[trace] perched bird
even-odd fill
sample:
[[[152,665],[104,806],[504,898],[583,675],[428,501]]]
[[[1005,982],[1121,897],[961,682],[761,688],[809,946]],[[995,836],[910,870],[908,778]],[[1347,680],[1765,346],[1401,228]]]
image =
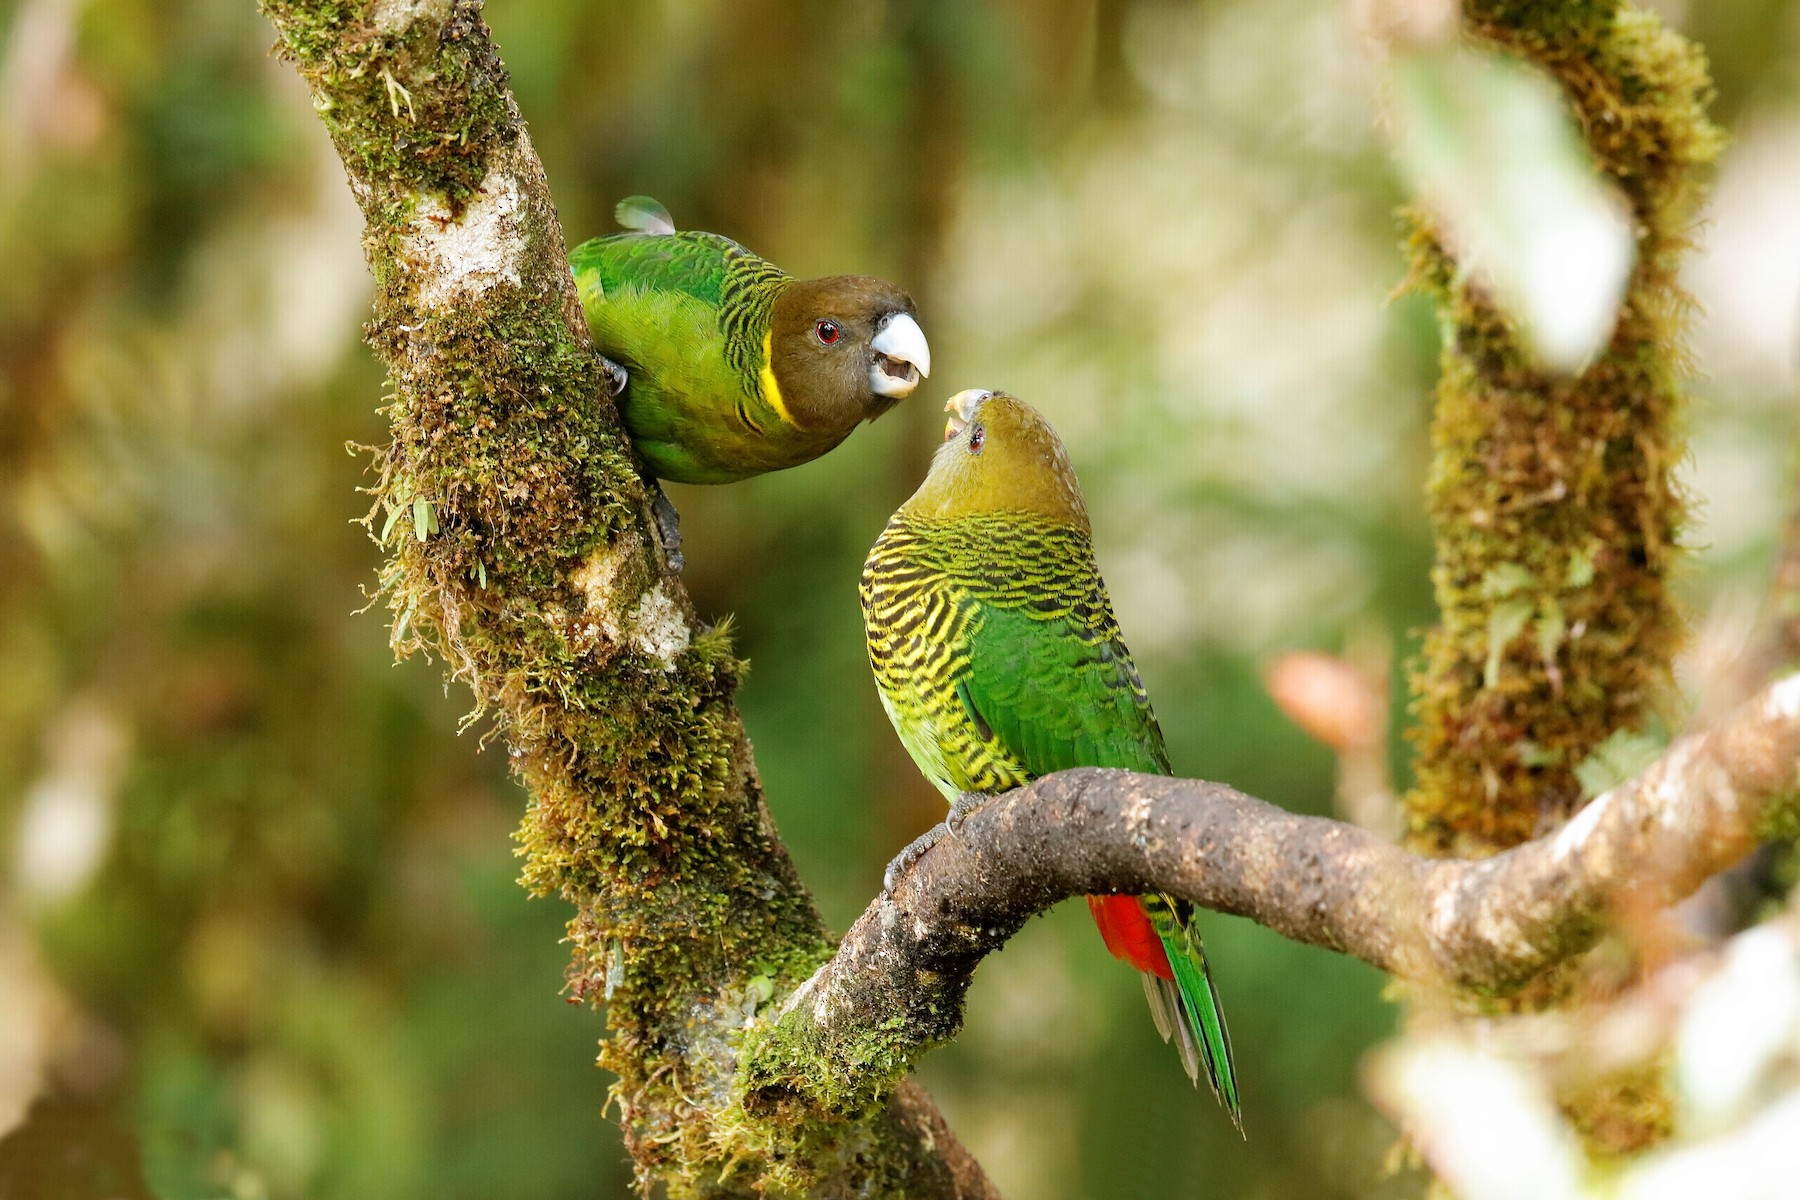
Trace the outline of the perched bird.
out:
[[[902,852],[889,879],[984,799],[1064,768],[1098,766],[1170,774],[1164,741],[1132,659],[1121,637],[1092,550],[1090,525],[1074,472],[1056,432],[1031,406],[1009,395],[971,389],[950,399],[946,437],[923,483],[893,516],[868,556],[860,584],[868,651],[884,707],[917,767],[953,802],[951,818]],[[1201,1068],[1241,1132],[1241,1111],[1228,1037],[1190,905],[1161,896],[1089,896],[1088,903],[1110,952],[1139,969],[1158,1030],[1176,1040],[1187,1074],[1196,1081]]]
[[[627,373],[618,408],[628,431],[656,477],[686,483],[725,483],[805,463],[836,447],[862,420],[871,420],[914,391],[930,370],[930,352],[908,293],[890,282],[862,275],[796,280],[730,239],[709,232],[677,231],[666,209],[645,196],[621,201],[616,216],[627,232],[584,242],[569,256],[595,346]]]

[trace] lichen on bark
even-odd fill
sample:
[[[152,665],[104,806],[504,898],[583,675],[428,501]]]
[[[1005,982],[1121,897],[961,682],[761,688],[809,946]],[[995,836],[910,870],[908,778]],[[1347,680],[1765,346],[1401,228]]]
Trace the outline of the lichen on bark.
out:
[[[1437,853],[1484,854],[1515,845],[1568,818],[1584,798],[1576,769],[1614,735],[1639,731],[1656,715],[1684,629],[1668,580],[1679,555],[1688,509],[1674,472],[1684,453],[1680,383],[1688,367],[1682,341],[1687,303],[1675,276],[1721,137],[1704,112],[1711,92],[1703,54],[1648,14],[1612,0],[1566,3],[1472,0],[1464,6],[1466,34],[1479,44],[1522,56],[1563,86],[1600,172],[1626,196],[1637,236],[1637,257],[1613,337],[1599,358],[1576,378],[1557,378],[1536,367],[1510,320],[1450,256],[1423,210],[1410,211],[1409,282],[1436,302],[1443,334],[1428,501],[1437,536],[1433,582],[1440,613],[1414,677],[1416,784],[1406,800],[1413,845]]]

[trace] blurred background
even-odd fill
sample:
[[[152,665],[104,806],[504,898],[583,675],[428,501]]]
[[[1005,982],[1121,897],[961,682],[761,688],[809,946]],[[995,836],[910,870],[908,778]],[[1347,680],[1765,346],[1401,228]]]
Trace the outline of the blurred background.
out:
[[[356,212],[309,100],[249,0],[5,0],[0,9],[0,1193],[8,1197],[626,1197],[630,1177],[594,1059],[600,1016],[560,1000],[564,905],[526,900],[509,836],[523,804],[500,751],[456,730],[468,698],[425,661],[393,666],[380,612],[359,615],[379,553],[361,529],[362,444],[384,440],[381,372],[358,339],[369,296]],[[1331,811],[1334,756],[1281,716],[1262,678],[1280,652],[1351,649],[1396,681],[1431,611],[1421,499],[1437,331],[1421,300],[1395,299],[1398,185],[1375,120],[1379,78],[1344,7],[1324,0],[717,0],[491,0],[487,11],[573,242],[607,231],[620,195],[655,194],[683,225],[725,232],[798,274],[882,273],[912,288],[934,351],[934,376],[919,398],[811,466],[724,489],[679,489],[694,597],[708,616],[731,614],[752,670],[740,698],[777,821],[831,924],[842,929],[878,886],[886,858],[942,814],[883,719],[863,656],[855,584],[866,547],[922,474],[950,391],[1001,386],[1036,402],[1062,430],[1090,498],[1102,566],[1181,773],[1216,778],[1299,811]],[[1226,917],[1205,922],[1241,1067],[1247,1144],[1158,1041],[1131,973],[1111,962],[1080,905],[1063,905],[982,967],[962,1039],[928,1059],[921,1075],[1005,1192],[1020,1197],[1380,1197],[1418,1188],[1383,1171],[1392,1133],[1358,1093],[1358,1056],[1395,1024],[1377,973]],[[1689,280],[1701,302],[1688,481],[1697,505],[1684,590],[1698,635],[1683,677],[1695,703],[1750,630],[1789,493],[1800,267],[1800,0],[1656,6],[1711,51],[1730,148]]]

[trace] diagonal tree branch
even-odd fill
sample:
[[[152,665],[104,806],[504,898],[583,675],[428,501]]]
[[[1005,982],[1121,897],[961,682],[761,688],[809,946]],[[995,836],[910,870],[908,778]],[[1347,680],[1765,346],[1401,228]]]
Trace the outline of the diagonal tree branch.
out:
[[[283,56],[306,82],[366,220],[364,247],[377,284],[369,341],[390,373],[392,438],[377,460],[383,590],[394,614],[395,649],[439,653],[501,727],[531,800],[522,831],[528,886],[571,901],[569,991],[605,1006],[611,1035],[602,1047],[644,1192],[725,1197],[909,1195],[920,1200],[988,1200],[995,1193],[920,1089],[906,1087],[848,1118],[750,1121],[733,1096],[738,1030],[759,1001],[806,978],[832,944],[770,821],[733,697],[740,667],[724,637],[703,627],[651,535],[646,498],[579,309],[554,203],[476,0],[261,0]]]
[[[988,802],[896,879],[849,931],[833,959],[791,996],[757,1036],[745,1068],[747,1088],[759,1102],[779,1108],[801,1090],[809,1103],[835,1107],[869,1102],[892,1074],[956,1032],[973,970],[1031,917],[1067,897],[1094,893],[1162,891],[1214,910],[1245,916],[1290,939],[1347,953],[1395,974],[1494,992],[1507,989],[1591,946],[1607,925],[1611,907],[1627,896],[1668,904],[1742,857],[1761,837],[1800,814],[1800,674],[1787,676],[1712,730],[1683,737],[1639,777],[1596,798],[1560,831],[1483,860],[1442,860],[1414,854],[1341,822],[1289,813],[1215,783],[1096,769],[1064,771]],[[826,1093],[806,1091],[806,1079],[832,1079]],[[870,1037],[885,1033],[881,1056],[869,1057]]]

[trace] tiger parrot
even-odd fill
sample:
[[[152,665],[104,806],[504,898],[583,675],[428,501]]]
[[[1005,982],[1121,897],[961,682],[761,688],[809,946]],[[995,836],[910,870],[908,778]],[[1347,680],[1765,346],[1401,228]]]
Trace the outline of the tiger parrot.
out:
[[[916,765],[952,803],[952,816],[897,858],[891,876],[984,799],[1061,769],[1096,765],[1169,775],[1170,763],[1147,694],[1119,632],[1093,553],[1089,521],[1074,472],[1056,432],[1032,407],[1010,395],[970,389],[951,398],[945,438],[923,483],[891,518],[867,557],[860,588],[869,656],[884,708]],[[1089,907],[1110,952],[1139,970],[1153,1016],[1164,1039],[1175,1038],[1186,1073],[1197,1083],[1200,1068],[1241,1133],[1241,1110],[1228,1036],[1191,906],[1162,895],[1088,896]]]
[[[730,239],[709,232],[677,231],[667,211],[648,197],[631,197],[618,204],[616,217],[627,232],[586,241],[569,255],[595,348],[627,372],[619,413],[636,446],[658,479],[697,484],[726,483],[808,462],[839,445],[861,421],[873,419],[913,392],[930,370],[930,352],[907,291],[879,278],[846,275],[798,281]]]

